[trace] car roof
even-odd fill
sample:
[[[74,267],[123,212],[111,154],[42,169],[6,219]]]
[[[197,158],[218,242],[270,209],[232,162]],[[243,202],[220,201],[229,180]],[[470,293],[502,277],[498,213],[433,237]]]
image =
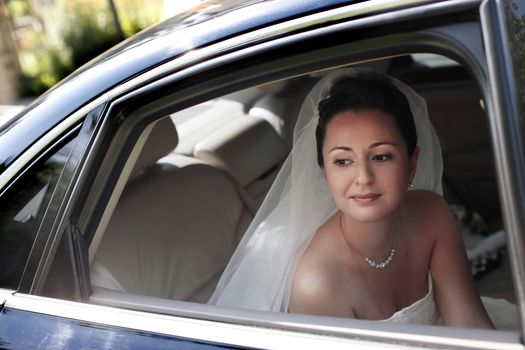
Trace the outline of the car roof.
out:
[[[171,18],[149,28],[116,46],[100,56],[89,62],[34,101],[30,106],[14,118],[0,127],[0,174],[27,148],[70,114],[115,86],[187,52],[261,27],[337,7],[364,1],[365,0],[271,0],[208,0]],[[409,4],[434,2],[437,0],[417,0]]]

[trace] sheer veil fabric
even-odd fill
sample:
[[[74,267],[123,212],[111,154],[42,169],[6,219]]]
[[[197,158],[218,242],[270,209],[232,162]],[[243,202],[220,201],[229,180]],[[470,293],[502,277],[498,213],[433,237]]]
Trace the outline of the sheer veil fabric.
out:
[[[219,281],[217,288],[208,303],[217,305],[266,311],[287,312],[292,278],[297,262],[315,234],[318,227],[338,210],[326,184],[322,169],[317,164],[315,133],[318,115],[317,108],[319,101],[325,97],[333,82],[343,77],[369,72],[369,69],[343,69],[328,73],[316,84],[304,101],[294,130],[292,151],[289,155],[254,219],[237,248]],[[442,194],[442,161],[439,141],[429,120],[425,100],[405,84],[390,77],[395,86],[407,97],[415,122],[420,152],[413,189],[426,189]]]

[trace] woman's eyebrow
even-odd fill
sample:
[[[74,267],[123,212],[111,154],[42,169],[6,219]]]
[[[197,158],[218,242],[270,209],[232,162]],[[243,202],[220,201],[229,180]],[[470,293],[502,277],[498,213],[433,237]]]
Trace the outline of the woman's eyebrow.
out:
[[[350,151],[354,151],[353,150],[351,147],[345,146],[337,146],[333,148],[328,151],[328,153],[329,153],[336,150]]]
[[[399,148],[399,147],[396,143],[388,141],[380,141],[382,142],[377,142],[370,145],[369,148],[375,148],[379,146],[385,145],[389,145],[394,147]]]
[[[379,141],[381,142],[376,142],[370,145],[369,148],[369,149],[378,147],[384,145],[389,145],[394,147],[399,148],[399,147],[396,143],[388,141]],[[346,146],[336,146],[329,150],[328,153],[329,153],[336,150],[348,151],[352,151],[354,150],[350,147]]]

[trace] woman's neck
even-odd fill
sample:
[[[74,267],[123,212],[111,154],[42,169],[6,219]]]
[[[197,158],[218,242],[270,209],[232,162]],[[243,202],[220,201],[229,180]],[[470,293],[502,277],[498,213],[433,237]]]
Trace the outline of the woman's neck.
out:
[[[394,247],[393,246],[398,238],[401,224],[401,209],[399,209],[381,221],[369,222],[361,222],[357,221],[340,211],[340,227],[343,237],[355,252],[363,257],[368,257],[374,260],[379,261],[385,259]]]

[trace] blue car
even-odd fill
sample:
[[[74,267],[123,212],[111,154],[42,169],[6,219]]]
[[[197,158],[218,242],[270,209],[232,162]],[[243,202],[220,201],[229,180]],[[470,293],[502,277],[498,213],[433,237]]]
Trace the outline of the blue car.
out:
[[[524,349],[525,257],[525,3],[521,0],[301,0],[204,1],[203,3],[138,34],[86,64],[0,127],[0,348],[11,349],[325,349],[354,348],[363,349]],[[459,222],[479,294],[507,300],[514,308],[498,330],[488,330],[416,325],[399,325],[372,321],[261,311],[207,304],[228,261],[264,199],[290,149],[294,124],[305,96],[317,81],[334,69],[348,66],[368,67],[400,79],[424,96],[442,148],[444,195]]]

